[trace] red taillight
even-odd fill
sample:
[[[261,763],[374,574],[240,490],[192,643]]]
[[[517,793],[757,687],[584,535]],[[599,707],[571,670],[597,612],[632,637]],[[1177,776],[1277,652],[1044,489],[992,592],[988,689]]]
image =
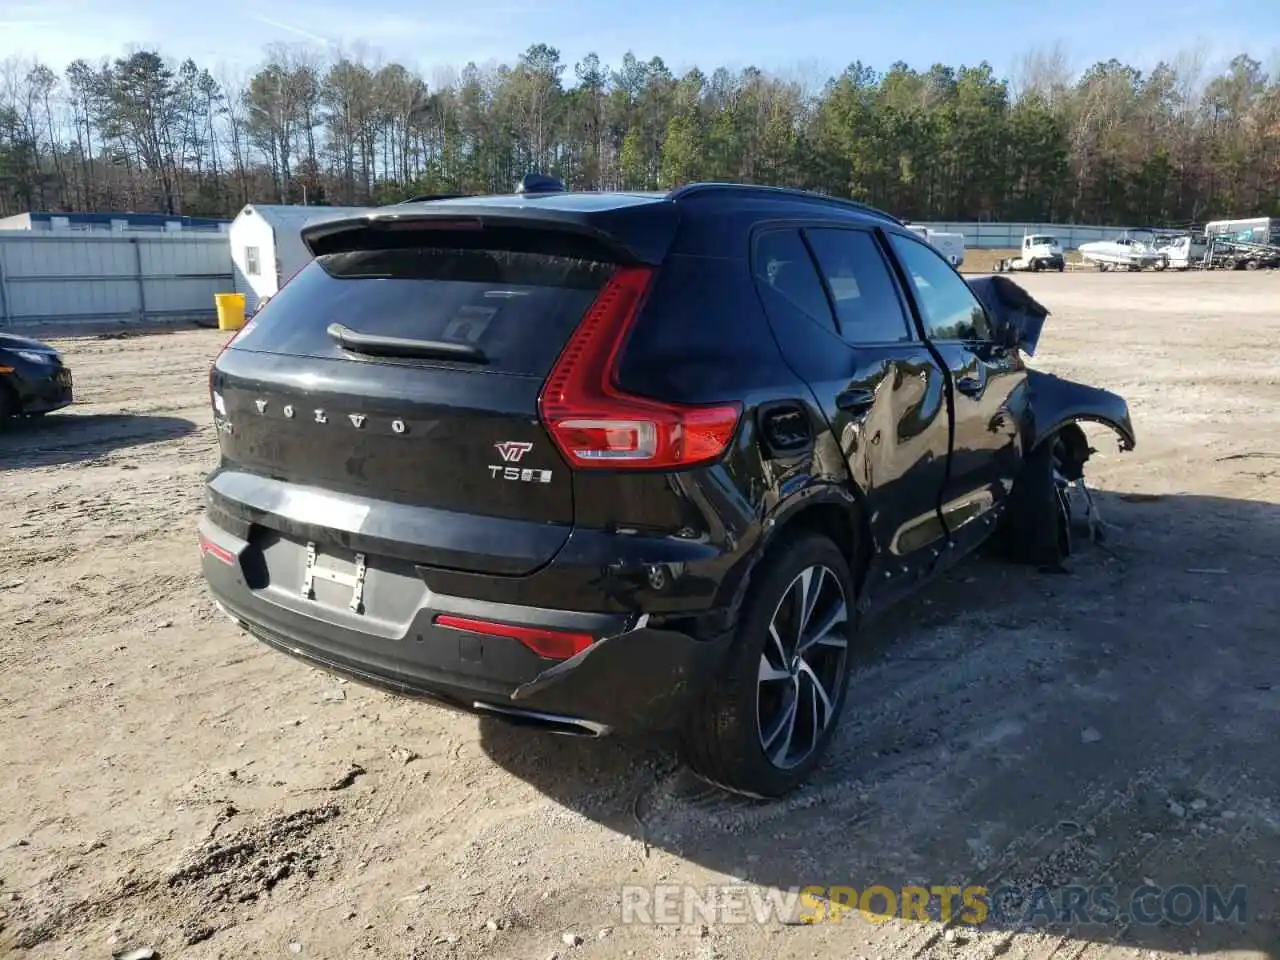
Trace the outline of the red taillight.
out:
[[[564,348],[544,386],[539,401],[540,416],[557,446],[572,465],[585,468],[680,468],[720,458],[735,433],[742,408],[737,404],[698,406],[667,403],[625,394],[613,384],[618,357],[654,275],[648,267],[620,267],[614,272]]]
[[[230,566],[236,565],[236,559],[234,554],[224,548],[213,543],[201,536],[200,543],[200,549],[201,557],[207,556],[211,556],[223,563]]]
[[[438,626],[490,636],[516,640],[543,658],[558,660],[567,660],[588,648],[595,640],[588,634],[498,623],[445,614],[434,617],[434,623]]]

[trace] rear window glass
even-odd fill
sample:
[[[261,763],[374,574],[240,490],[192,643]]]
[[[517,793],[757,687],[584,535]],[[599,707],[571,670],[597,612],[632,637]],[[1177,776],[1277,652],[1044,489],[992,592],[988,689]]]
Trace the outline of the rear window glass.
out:
[[[545,376],[614,267],[610,264],[538,253],[427,247],[398,248],[325,254],[306,266],[263,309],[251,330],[235,341],[233,348],[298,356],[370,358],[346,353],[326,332],[330,323],[338,323],[358,333],[476,345],[489,361],[482,369]],[[395,360],[379,357],[376,362],[423,364],[451,363],[437,360]]]

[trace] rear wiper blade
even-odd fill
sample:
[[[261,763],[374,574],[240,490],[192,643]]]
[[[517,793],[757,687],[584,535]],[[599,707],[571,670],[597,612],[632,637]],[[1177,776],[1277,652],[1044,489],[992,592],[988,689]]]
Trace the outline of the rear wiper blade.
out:
[[[326,327],[328,335],[346,350],[367,355],[378,356],[443,359],[483,364],[488,362],[485,353],[474,345],[454,342],[397,337],[362,333],[335,322]]]

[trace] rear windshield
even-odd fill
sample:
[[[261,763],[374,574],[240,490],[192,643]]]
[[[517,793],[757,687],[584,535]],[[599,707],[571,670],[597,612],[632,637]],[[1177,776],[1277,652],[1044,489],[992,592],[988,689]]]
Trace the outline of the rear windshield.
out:
[[[235,349],[313,357],[351,357],[326,333],[330,323],[338,323],[358,333],[474,345],[482,350],[488,361],[483,369],[544,377],[613,269],[612,264],[537,253],[494,250],[413,246],[381,250],[362,250],[323,255],[306,266],[262,309],[251,330],[233,343]],[[449,361],[377,359],[377,363],[453,364]]]
[[[1056,245],[1058,242],[1056,238],[1051,236],[1037,236],[1031,238],[1031,243],[1035,245]]]

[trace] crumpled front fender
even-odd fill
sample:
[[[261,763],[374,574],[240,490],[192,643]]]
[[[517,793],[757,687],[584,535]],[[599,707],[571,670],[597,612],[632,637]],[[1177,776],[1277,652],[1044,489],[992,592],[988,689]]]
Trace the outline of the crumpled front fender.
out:
[[[1042,441],[1069,423],[1084,421],[1104,424],[1117,433],[1121,451],[1133,450],[1137,443],[1126,400],[1114,393],[1036,370],[1029,370],[1027,376],[1028,401],[1030,420],[1025,449],[1032,450]]]

